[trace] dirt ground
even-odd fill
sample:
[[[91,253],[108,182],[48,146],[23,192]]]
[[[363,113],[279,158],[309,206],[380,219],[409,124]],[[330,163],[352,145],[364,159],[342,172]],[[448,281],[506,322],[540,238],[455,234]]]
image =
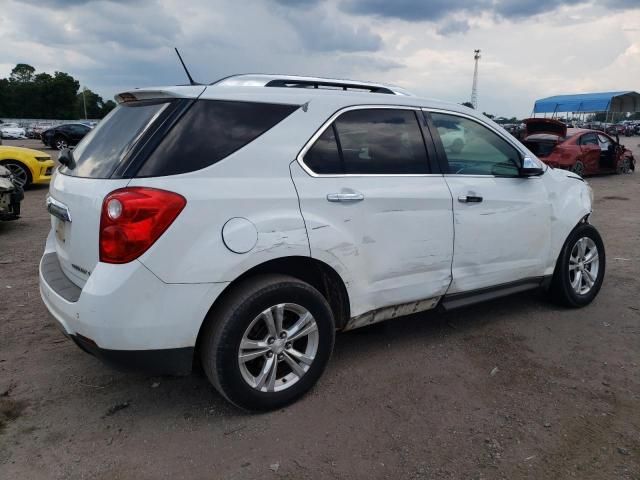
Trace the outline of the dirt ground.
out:
[[[338,479],[470,479],[517,478],[640,479],[640,188],[640,174],[589,178],[596,195],[593,223],[601,230],[607,250],[607,273],[601,293],[590,307],[572,311],[549,304],[543,293],[527,293],[445,314],[420,314],[338,336],[334,355],[323,378],[308,396],[284,410],[257,415],[243,413],[228,405],[198,372],[182,378],[144,376],[113,371],[66,340],[54,325],[39,297],[37,269],[49,223],[44,206],[47,187],[27,190],[21,220],[0,225],[0,479],[258,478],[289,479],[333,478]],[[623,140],[640,155],[640,136]]]

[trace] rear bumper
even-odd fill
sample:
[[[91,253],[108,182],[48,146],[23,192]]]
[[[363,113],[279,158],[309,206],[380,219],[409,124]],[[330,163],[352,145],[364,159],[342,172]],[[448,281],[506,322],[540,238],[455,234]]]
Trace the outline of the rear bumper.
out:
[[[188,371],[199,330],[210,307],[227,284],[167,284],[161,281],[137,260],[123,265],[97,264],[85,285],[74,289],[62,271],[56,272],[51,263],[51,254],[55,255],[49,236],[45,253],[40,264],[40,292],[44,303],[64,333],[85,350],[108,363],[119,368],[152,371],[159,373],[175,373]]]
[[[194,348],[190,347],[158,350],[116,350],[102,349],[92,340],[81,335],[77,334],[69,336],[79,348],[99,359],[104,363],[120,371],[130,371],[141,372],[149,374],[186,375],[191,372]]]

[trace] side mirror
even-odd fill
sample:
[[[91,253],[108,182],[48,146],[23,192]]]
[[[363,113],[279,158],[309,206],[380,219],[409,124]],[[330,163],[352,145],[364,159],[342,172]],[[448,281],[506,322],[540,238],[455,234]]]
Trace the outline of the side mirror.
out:
[[[58,162],[71,170],[75,167],[75,162],[72,151],[67,148],[60,151],[58,158]]]
[[[519,172],[520,176],[525,177],[536,176],[540,175],[544,173],[544,169],[539,166],[534,160],[527,156],[523,158],[521,168],[520,166]]]

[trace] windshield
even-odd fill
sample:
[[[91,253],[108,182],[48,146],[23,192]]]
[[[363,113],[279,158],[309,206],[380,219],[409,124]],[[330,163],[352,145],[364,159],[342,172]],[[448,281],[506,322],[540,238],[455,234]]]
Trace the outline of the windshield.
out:
[[[134,102],[122,104],[117,107],[111,112],[92,130],[86,135],[73,151],[75,165],[73,169],[66,167],[61,167],[60,172],[66,175],[90,178],[109,178],[133,146],[148,127],[170,103],[166,101],[156,102]]]

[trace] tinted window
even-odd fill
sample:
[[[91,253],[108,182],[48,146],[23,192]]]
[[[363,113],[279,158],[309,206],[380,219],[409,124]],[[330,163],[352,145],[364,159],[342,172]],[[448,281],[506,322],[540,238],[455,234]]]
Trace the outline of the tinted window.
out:
[[[343,169],[335,134],[335,128],[331,124],[316,141],[312,147],[305,155],[304,160],[309,169],[319,174],[343,174]]]
[[[158,176],[178,174],[202,169],[219,161],[246,145],[265,132],[296,110],[299,106],[246,102],[199,100],[189,109],[162,141],[137,174],[139,176]]]
[[[580,139],[579,144],[582,145],[598,145],[598,141],[596,135],[593,133],[587,133],[589,134],[584,134]]]
[[[415,112],[411,110],[373,109],[347,111],[336,120],[335,125],[345,168],[346,174],[420,174],[429,173],[426,151]]]
[[[519,152],[505,140],[491,130],[477,122],[463,117],[437,113],[431,113],[432,118],[445,150],[448,163],[448,172],[455,174],[484,175],[517,175],[520,158]]]
[[[81,135],[86,134],[89,130],[89,128],[85,126],[81,125],[72,125],[70,126],[69,127],[69,131],[74,134],[78,134]]]
[[[61,173],[74,176],[96,178],[107,178],[111,175],[127,153],[135,141],[153,119],[168,103],[131,102],[119,105],[106,116],[90,133],[86,135],[72,153],[77,166],[72,170],[62,166]]]

